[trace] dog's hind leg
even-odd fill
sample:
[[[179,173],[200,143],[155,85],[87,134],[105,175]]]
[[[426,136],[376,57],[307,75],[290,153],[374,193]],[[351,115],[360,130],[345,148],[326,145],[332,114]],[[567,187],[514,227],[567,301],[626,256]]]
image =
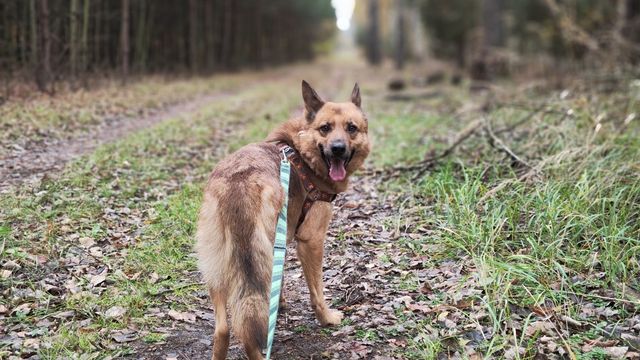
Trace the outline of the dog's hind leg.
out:
[[[213,339],[213,349],[212,360],[222,360],[226,359],[227,353],[229,346],[229,341],[230,335],[227,321],[226,300],[227,302],[226,295],[221,291],[217,291],[210,287],[209,292],[214,307],[215,315],[215,329]]]
[[[316,202],[309,210],[303,223],[298,230],[297,237],[297,253],[301,263],[304,275],[308,285],[311,299],[311,304],[318,320],[323,326],[332,325],[338,325],[342,321],[343,315],[340,311],[336,310],[330,309],[326,303],[323,292],[322,267],[324,248],[324,241],[329,222],[331,218],[331,204],[324,202]]]

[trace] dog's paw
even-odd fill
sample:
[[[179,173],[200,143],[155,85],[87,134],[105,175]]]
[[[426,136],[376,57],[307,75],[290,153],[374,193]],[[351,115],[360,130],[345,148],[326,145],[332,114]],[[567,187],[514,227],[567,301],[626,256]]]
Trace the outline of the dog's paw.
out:
[[[324,326],[339,325],[343,319],[344,315],[342,312],[337,310],[330,309],[325,312],[320,320],[321,324]]]

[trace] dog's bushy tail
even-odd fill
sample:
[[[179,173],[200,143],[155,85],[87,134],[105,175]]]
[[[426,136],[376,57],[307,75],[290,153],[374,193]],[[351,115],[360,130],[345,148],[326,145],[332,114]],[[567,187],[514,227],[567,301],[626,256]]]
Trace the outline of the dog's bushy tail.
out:
[[[266,234],[256,231],[251,237],[251,252],[243,251],[242,246],[236,242],[235,260],[236,270],[239,277],[237,282],[230,284],[230,291],[229,306],[231,313],[231,323],[234,334],[240,338],[246,348],[255,348],[262,349],[266,348],[269,308],[269,295],[271,272],[271,265],[273,254],[271,244]]]
[[[230,302],[230,308],[232,315],[232,327],[234,334],[239,337],[246,348],[256,348],[261,350],[266,348],[267,340],[268,315],[269,311],[268,306],[268,301],[263,294],[251,294],[239,299],[236,303]]]
[[[266,234],[261,234],[257,230],[250,234],[246,234],[246,238],[241,240],[223,230],[203,242],[204,232],[199,238],[198,252],[218,255],[214,258],[207,256],[201,256],[200,266],[208,286],[215,291],[219,291],[225,295],[231,318],[230,324],[234,334],[239,337],[246,349],[264,349],[266,345],[269,307],[268,293],[270,288],[272,254],[273,250]]]
[[[269,295],[273,254],[272,240],[275,233],[275,222],[284,194],[279,183],[275,183],[271,194],[263,190],[258,199],[247,196],[237,196],[231,199],[205,195],[198,228],[196,249],[199,255],[199,267],[211,291],[223,294],[231,314],[231,327],[235,335],[240,338],[245,347],[251,358],[260,358],[259,351],[266,347],[269,310]],[[243,194],[240,190],[233,194]]]

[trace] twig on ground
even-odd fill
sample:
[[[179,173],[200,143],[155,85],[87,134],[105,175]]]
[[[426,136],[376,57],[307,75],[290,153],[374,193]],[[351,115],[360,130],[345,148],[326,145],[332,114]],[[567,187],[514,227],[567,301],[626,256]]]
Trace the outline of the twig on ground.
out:
[[[368,175],[376,175],[385,174],[389,177],[403,171],[412,171],[419,170],[415,177],[419,177],[427,170],[439,160],[448,156],[463,142],[476,132],[483,124],[483,119],[479,119],[472,122],[465,128],[456,135],[455,139],[450,146],[441,152],[435,155],[427,157],[424,159],[416,163],[408,165],[399,165],[384,169],[377,169],[363,172]]]
[[[371,169],[363,170],[361,174],[368,175],[381,175],[387,178],[395,176],[400,172],[418,171],[413,176],[414,180],[420,178],[426,171],[430,169],[440,160],[452,154],[457,147],[477,132],[485,123],[485,119],[481,118],[472,122],[457,134],[453,142],[445,149],[441,152],[435,155],[429,156],[419,162],[407,165],[401,165],[380,169]],[[534,108],[523,104],[514,103],[510,104],[502,104],[501,106],[508,107],[521,108],[531,110],[528,114],[513,124],[497,130],[491,134],[493,134],[492,138],[497,139],[496,143],[510,156],[517,162],[530,168],[533,167],[515,155],[502,141],[497,138],[496,134],[512,131],[517,127],[522,125],[530,120],[540,113],[556,113],[564,115],[567,113],[551,109],[545,109],[549,105],[546,102]]]
[[[510,157],[513,163],[519,164],[531,169],[532,167],[531,165],[516,154],[499,138],[495,134],[492,129],[491,123],[487,119],[485,129],[487,134],[489,138],[488,141],[490,146],[504,153]]]
[[[497,107],[506,108],[518,109],[533,112],[538,111],[538,107],[533,107],[528,104],[524,103],[513,102],[511,103],[500,103],[496,104]],[[547,102],[540,105],[541,109],[537,113],[547,114],[551,114],[562,115],[566,113],[566,111],[550,108],[546,108],[549,103]]]
[[[539,172],[541,168],[540,163],[537,167],[532,167],[529,171],[522,175],[517,178],[511,178],[504,181],[485,193],[483,197],[478,200],[477,206],[482,205],[485,201],[494,196],[503,189],[509,185],[520,182],[525,181],[533,177]]]
[[[524,117],[513,124],[504,127],[500,129],[495,130],[495,134],[497,135],[505,132],[509,132],[514,130],[517,127],[527,122],[537,115],[538,114],[547,107],[547,104],[545,103],[533,109],[526,115]]]
[[[167,288],[157,291],[159,292],[153,293],[149,293],[149,295],[155,296],[159,296],[166,293],[170,292],[174,292],[182,289],[194,286],[202,285],[204,283],[200,282],[196,282],[192,283],[189,283],[176,286],[172,288]]]

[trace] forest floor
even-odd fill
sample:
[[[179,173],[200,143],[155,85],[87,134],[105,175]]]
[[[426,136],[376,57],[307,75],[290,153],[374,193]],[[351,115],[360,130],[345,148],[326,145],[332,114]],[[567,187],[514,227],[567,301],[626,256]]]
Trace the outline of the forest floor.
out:
[[[321,62],[262,72],[177,81],[141,80],[124,88],[115,85],[87,91],[11,101],[0,108],[0,260],[0,358],[72,358],[209,359],[214,318],[193,254],[193,233],[203,185],[216,161],[245,144],[262,139],[271,129],[301,108],[300,79],[307,79],[327,99],[346,100],[355,80],[360,82],[374,147],[364,170],[355,176],[349,191],[338,197],[327,240],[324,269],[327,300],[347,315],[340,327],[322,328],[314,319],[294,246],[289,247],[284,275],[288,306],[279,316],[274,353],[275,359],[307,359],[566,358],[575,359],[640,358],[640,121],[640,75],[575,78],[559,87],[541,83],[496,83],[481,91],[470,92],[468,83],[453,85],[423,69],[404,73],[408,88],[395,93],[386,88],[392,74],[348,62]],[[242,347],[233,339],[229,359],[243,359]]]

